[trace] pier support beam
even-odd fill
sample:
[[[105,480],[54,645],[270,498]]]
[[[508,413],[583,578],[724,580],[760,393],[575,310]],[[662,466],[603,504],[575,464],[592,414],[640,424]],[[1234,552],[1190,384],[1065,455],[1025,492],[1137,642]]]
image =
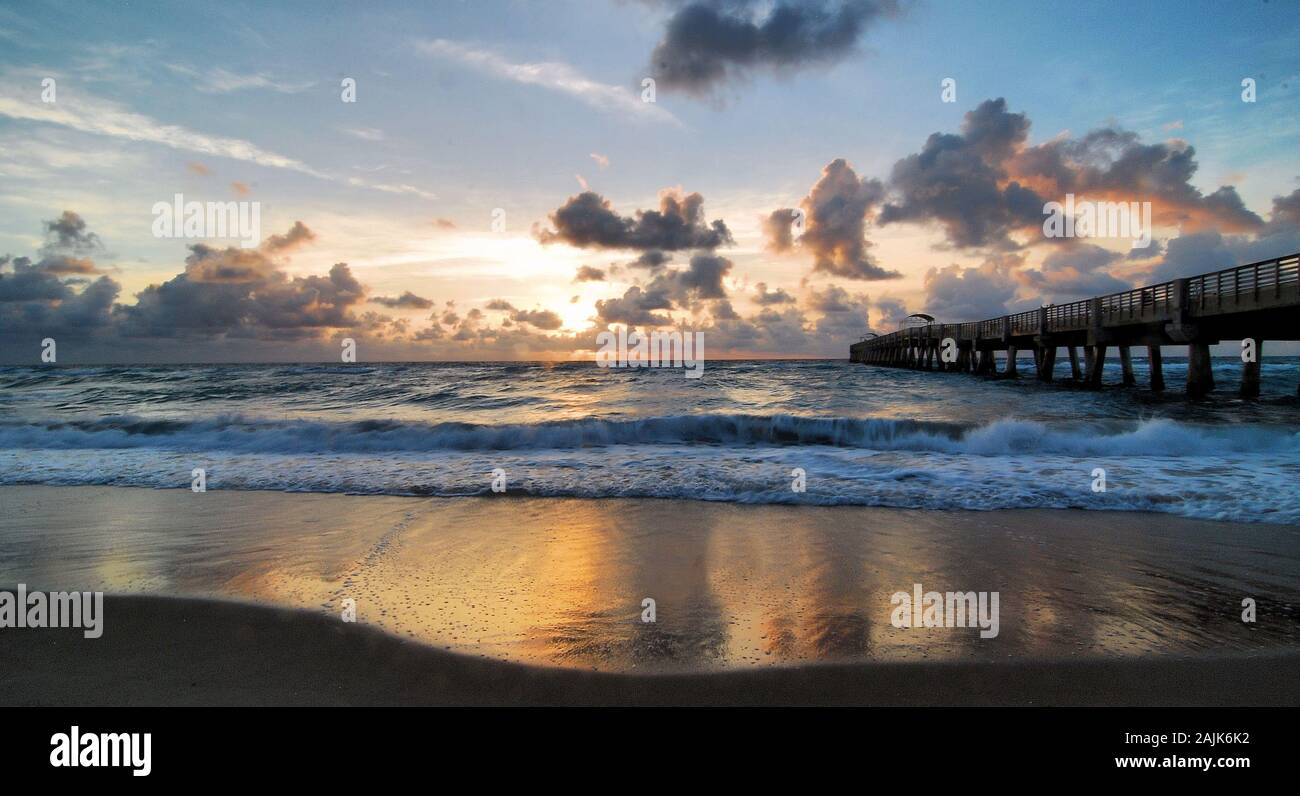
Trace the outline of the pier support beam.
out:
[[[1015,346],[1009,346],[1007,350],[1007,358],[1005,366],[1005,375],[1010,378],[1018,378],[1017,363],[1017,350]]]
[[[1201,397],[1213,391],[1215,387],[1210,358],[1209,345],[1204,343],[1191,343],[1188,350],[1187,394],[1191,397]]]
[[[1082,376],[1078,357],[1077,348],[1074,346],[1068,346],[1068,352],[1071,368],[1072,377],[1076,382],[1082,380]]]
[[[1102,385],[1102,375],[1105,361],[1106,345],[1100,345],[1091,346],[1087,348],[1088,370],[1086,377],[1086,384],[1089,389],[1100,389]]]
[[[1119,349],[1123,375],[1123,384],[1127,386],[1131,386],[1136,384],[1131,361],[1130,347],[1126,345],[1121,345]]]
[[[1254,360],[1244,363],[1240,388],[1240,395],[1245,398],[1254,398],[1260,395],[1260,364],[1262,357],[1262,349],[1263,341],[1256,337],[1255,343]]]
[[[1150,372],[1150,387],[1153,392],[1162,392],[1165,388],[1165,384],[1162,367],[1162,354],[1160,345],[1148,345],[1148,360]]]
[[[1041,346],[1041,352],[1039,358],[1039,364],[1037,377],[1040,381],[1049,382],[1053,381],[1053,375],[1056,357],[1056,346],[1053,345]]]

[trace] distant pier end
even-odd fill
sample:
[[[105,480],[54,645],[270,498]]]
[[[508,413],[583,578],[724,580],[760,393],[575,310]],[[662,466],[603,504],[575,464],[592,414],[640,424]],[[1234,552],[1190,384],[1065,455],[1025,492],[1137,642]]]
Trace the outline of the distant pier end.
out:
[[[1163,345],[1188,345],[1187,394],[1200,397],[1215,388],[1208,347],[1224,340],[1254,340],[1253,361],[1243,361],[1240,395],[1253,398],[1259,394],[1259,364],[1265,340],[1300,341],[1300,253],[1118,293],[980,321],[917,326],[866,338],[850,346],[851,362],[934,371],[962,372],[1017,377],[1017,352],[1032,350],[1037,379],[1053,381],[1058,347],[1067,348],[1072,379],[1094,389],[1101,387],[1103,365],[1108,347],[1119,348],[1124,384],[1135,384],[1130,357],[1131,346],[1147,346],[1150,363],[1150,389],[1158,391],[1165,389],[1160,350]],[[1004,352],[1002,369],[998,367],[997,352]],[[1080,347],[1085,351],[1082,368],[1077,354]]]

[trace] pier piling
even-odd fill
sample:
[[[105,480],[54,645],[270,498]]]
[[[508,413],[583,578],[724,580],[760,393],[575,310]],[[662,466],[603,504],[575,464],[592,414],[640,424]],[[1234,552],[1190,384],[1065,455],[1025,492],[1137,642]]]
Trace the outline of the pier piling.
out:
[[[1148,360],[1150,372],[1150,389],[1154,392],[1162,392],[1165,388],[1165,384],[1162,367],[1162,354],[1160,345],[1148,345]]]
[[[1240,395],[1245,398],[1254,398],[1260,395],[1260,359],[1262,355],[1263,340],[1256,339],[1253,361],[1243,362],[1242,378],[1240,388]]]
[[[1088,347],[1088,371],[1086,375],[1086,384],[1089,389],[1100,389],[1102,385],[1102,377],[1105,359],[1106,345],[1100,344]]]
[[[1123,384],[1126,386],[1134,386],[1136,382],[1132,366],[1130,347],[1122,344],[1119,348],[1123,377]]]
[[[1205,343],[1193,343],[1188,346],[1188,365],[1186,391],[1189,396],[1196,397],[1201,397],[1213,391],[1215,386],[1209,349],[1209,345]]]

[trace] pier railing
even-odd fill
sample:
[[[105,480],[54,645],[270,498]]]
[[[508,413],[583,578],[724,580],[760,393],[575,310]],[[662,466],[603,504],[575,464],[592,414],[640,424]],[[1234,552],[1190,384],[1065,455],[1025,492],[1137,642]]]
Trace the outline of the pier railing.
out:
[[[893,345],[901,341],[935,337],[933,330],[957,329],[955,337],[965,340],[1037,335],[1084,330],[1098,326],[1153,322],[1169,318],[1183,302],[1192,315],[1245,311],[1272,304],[1300,286],[1300,253],[1282,257],[1248,264],[1180,280],[1174,280],[1102,296],[979,321],[906,329],[880,335],[858,344],[870,348]]]

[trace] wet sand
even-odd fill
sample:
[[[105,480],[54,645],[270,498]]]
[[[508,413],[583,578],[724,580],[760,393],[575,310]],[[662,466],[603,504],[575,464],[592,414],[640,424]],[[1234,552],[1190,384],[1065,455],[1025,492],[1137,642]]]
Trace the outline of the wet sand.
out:
[[[708,702],[712,687],[687,685],[726,673],[719,695],[762,682],[767,701],[800,701],[824,688],[830,701],[956,703],[965,690],[990,703],[1179,702],[1210,704],[1294,700],[1300,651],[1300,528],[1228,524],[1149,514],[1071,511],[940,512],[846,507],[752,506],[681,501],[500,498],[449,499],[81,487],[5,487],[0,489],[0,586],[197,598],[219,601],[109,598],[103,639],[44,643],[63,631],[5,631],[0,655],[21,657],[0,671],[49,673],[0,675],[3,702],[89,699],[97,676],[84,661],[98,660],[114,672],[155,671],[154,677],[125,684],[120,698],[136,701],[305,701],[332,681],[328,668],[365,670],[416,702],[493,702],[502,693],[523,702],[612,701],[587,676],[649,674],[658,688],[670,681],[682,702]],[[927,591],[997,591],[1001,597],[997,637],[981,639],[978,628],[896,628],[890,596],[917,583]],[[457,686],[401,686],[375,673],[399,659],[417,670],[467,672]],[[323,701],[391,701],[377,685],[336,686]],[[941,698],[904,684],[918,672],[936,672],[965,686],[930,685]],[[1244,666],[1266,679],[1234,685],[1228,675]],[[672,701],[672,693],[631,689],[639,701]],[[1257,622],[1242,622],[1242,599],[1256,600]],[[339,621],[346,600],[356,600],[357,624]],[[655,622],[642,622],[642,600],[655,599]],[[175,685],[192,673],[197,684],[193,694]],[[229,680],[237,671],[253,679],[240,689]],[[283,661],[281,669],[240,657]],[[147,663],[151,643],[164,661]],[[258,610],[251,603],[303,611]],[[1169,684],[1197,682],[1190,692]]]

